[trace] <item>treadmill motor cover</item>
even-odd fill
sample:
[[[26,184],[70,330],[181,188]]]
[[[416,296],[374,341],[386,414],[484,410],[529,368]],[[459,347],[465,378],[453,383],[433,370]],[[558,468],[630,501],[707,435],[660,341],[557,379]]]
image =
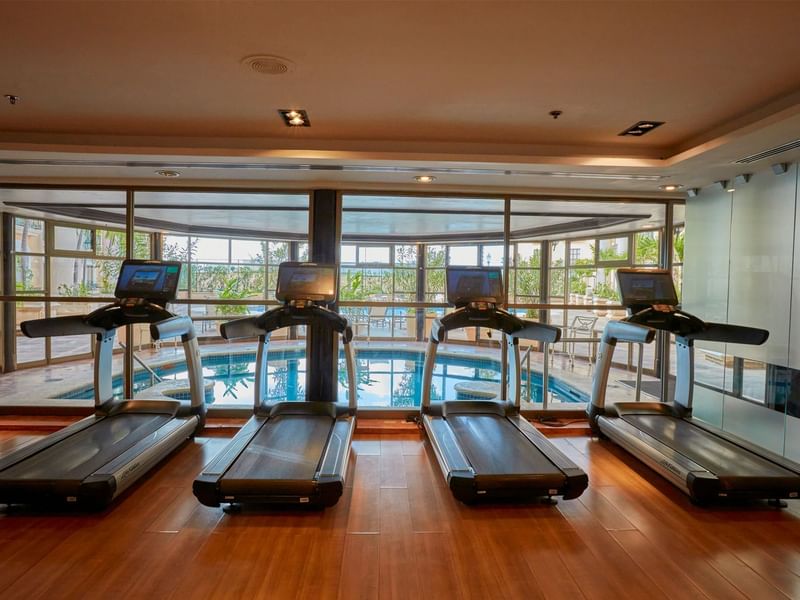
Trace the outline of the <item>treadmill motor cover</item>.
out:
[[[147,261],[127,260],[123,262],[115,291],[115,298],[141,298],[163,302],[168,302],[175,299],[179,282],[181,266],[180,262]]]
[[[679,302],[672,277],[668,271],[660,270],[645,270],[619,269],[617,274],[622,298],[622,304],[626,306],[651,305],[662,305],[677,306]]]
[[[276,294],[276,298],[284,303],[294,300],[305,300],[330,303],[336,301],[337,276],[338,272],[337,265],[308,263],[286,262],[280,264]]]
[[[502,304],[504,300],[502,277],[502,270],[498,268],[472,267],[447,267],[447,299],[450,304],[459,307],[467,305],[473,302],[485,302],[495,304]]]

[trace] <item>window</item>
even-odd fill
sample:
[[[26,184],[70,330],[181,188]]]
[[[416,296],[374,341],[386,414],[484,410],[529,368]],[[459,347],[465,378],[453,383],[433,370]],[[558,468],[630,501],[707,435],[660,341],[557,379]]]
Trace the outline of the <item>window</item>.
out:
[[[452,246],[448,247],[448,264],[458,266],[478,266],[478,246],[473,245],[471,246]]]
[[[59,250],[73,252],[83,252],[87,253],[92,252],[93,248],[92,233],[91,229],[71,227],[56,225],[53,229],[54,249]]]
[[[373,246],[360,246],[358,250],[358,259],[360,263],[379,264],[390,264],[390,246],[371,247]]]
[[[598,262],[613,262],[626,261],[628,258],[628,236],[622,237],[599,239]]]
[[[650,231],[645,231],[637,232],[634,237],[635,245],[634,265],[653,266],[658,265],[660,254],[660,232],[655,229]]]

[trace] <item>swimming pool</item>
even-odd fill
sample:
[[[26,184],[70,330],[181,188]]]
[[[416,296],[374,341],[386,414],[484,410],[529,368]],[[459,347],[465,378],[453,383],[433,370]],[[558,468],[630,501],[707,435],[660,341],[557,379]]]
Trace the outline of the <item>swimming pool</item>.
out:
[[[407,349],[368,349],[358,349],[357,360],[358,406],[402,408],[418,407],[420,403],[424,352]],[[255,351],[204,354],[203,359],[203,374],[205,379],[214,382],[213,394],[207,394],[206,402],[217,406],[252,405],[255,374]],[[470,381],[498,383],[500,379],[500,361],[481,357],[440,352],[434,372],[432,391],[433,400],[440,400],[444,389],[447,399],[457,398],[455,385]],[[305,349],[270,350],[269,355],[267,392],[272,401],[290,400],[304,399],[305,363]],[[556,402],[587,402],[589,395],[551,376],[548,386]],[[154,366],[153,370],[164,380],[186,378],[185,361],[175,361]],[[542,377],[540,373],[531,372],[531,402],[541,402]],[[88,399],[93,398],[93,387],[89,385],[61,394],[59,398]],[[152,386],[151,377],[146,371],[136,371],[134,386],[136,393]],[[340,402],[346,402],[346,378],[343,357],[340,355],[339,384],[338,397]],[[123,386],[122,377],[115,377],[113,384],[115,398],[122,398]],[[527,386],[526,375],[523,371],[523,386]]]

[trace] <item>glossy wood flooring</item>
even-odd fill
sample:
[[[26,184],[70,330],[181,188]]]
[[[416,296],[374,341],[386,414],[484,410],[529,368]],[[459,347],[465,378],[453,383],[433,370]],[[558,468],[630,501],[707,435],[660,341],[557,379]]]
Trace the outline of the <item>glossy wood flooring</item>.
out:
[[[692,506],[683,495],[610,444],[580,437],[554,439],[557,445],[590,472],[590,489],[579,499],[556,505],[465,507],[451,498],[424,438],[416,434],[359,436],[354,442],[350,486],[337,506],[324,512],[279,512],[230,515],[198,504],[190,492],[192,477],[226,444],[226,438],[202,438],[184,448],[105,514],[46,516],[12,514],[0,517],[0,598],[32,600],[36,598],[257,598],[538,599],[701,598],[740,599],[800,598],[800,508],[796,502],[780,511],[763,506],[705,509]],[[31,438],[17,432],[0,433],[0,454]]]

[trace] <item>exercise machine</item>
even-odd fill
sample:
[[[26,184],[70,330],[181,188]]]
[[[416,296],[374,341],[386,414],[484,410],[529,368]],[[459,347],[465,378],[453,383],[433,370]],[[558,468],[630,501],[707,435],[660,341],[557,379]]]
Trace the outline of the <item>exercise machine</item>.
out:
[[[202,504],[213,507],[227,502],[233,506],[248,503],[300,504],[321,507],[334,506],[343,492],[352,436],[355,429],[356,394],[355,365],[352,344],[352,331],[346,318],[325,307],[336,300],[338,271],[337,265],[287,262],[280,264],[276,297],[283,305],[258,316],[241,318],[221,325],[221,335],[227,339],[258,337],[253,415],[226,447],[203,471],[193,483],[194,494]],[[271,333],[282,328],[302,325],[323,328],[339,333],[343,343],[348,377],[348,405],[336,403],[336,389],[330,390],[329,399],[307,398],[303,401],[270,402],[267,391],[267,350]],[[306,370],[306,390],[310,379],[320,375]]]
[[[483,500],[518,499],[561,496],[565,499],[577,498],[588,485],[588,476],[520,414],[521,393],[520,338],[552,344],[561,336],[558,328],[521,319],[500,308],[503,298],[502,271],[498,268],[448,267],[446,273],[448,302],[457,310],[434,321],[426,350],[420,418],[442,471],[454,496],[465,503]],[[433,375],[438,347],[449,330],[476,327],[491,329],[501,333],[508,354],[510,393],[507,400],[452,400],[432,401]]]
[[[22,333],[33,338],[90,334],[94,336],[94,387],[95,409],[92,415],[0,459],[0,504],[70,505],[90,509],[102,509],[179,446],[202,428],[205,416],[202,370],[197,340],[191,318],[173,314],[166,309],[167,303],[175,298],[181,266],[179,262],[127,260],[122,263],[115,292],[116,302],[98,309],[88,315],[63,316],[21,322]],[[113,393],[112,358],[116,331],[118,327],[149,322],[152,339],[159,340],[180,337],[186,358],[191,401],[169,400],[115,400]]]
[[[678,300],[670,272],[663,270],[618,269],[618,278],[623,302],[630,315],[621,321],[610,321],[603,331],[591,402],[587,410],[593,433],[609,438],[688,494],[694,502],[703,503],[718,499],[733,498],[767,499],[776,502],[783,498],[797,498],[800,493],[800,467],[788,460],[691,416],[694,379],[694,342],[699,341],[760,345],[769,338],[766,330],[734,325],[703,322],[697,317],[677,308]],[[675,335],[677,366],[674,402],[620,402],[606,407],[605,396],[614,350],[618,342],[651,343],[657,330]]]

